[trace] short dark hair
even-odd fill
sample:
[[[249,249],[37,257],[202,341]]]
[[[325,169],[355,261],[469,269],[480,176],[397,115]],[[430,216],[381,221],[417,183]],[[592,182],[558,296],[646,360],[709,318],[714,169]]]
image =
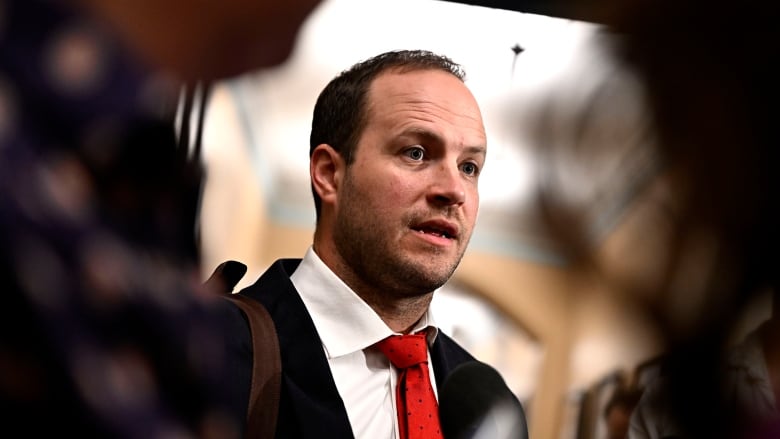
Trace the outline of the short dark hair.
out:
[[[310,158],[317,145],[327,144],[334,148],[344,159],[348,166],[354,162],[354,153],[359,139],[367,123],[366,98],[368,90],[373,80],[382,73],[391,71],[400,73],[423,70],[440,70],[451,74],[461,80],[465,81],[465,72],[461,66],[445,56],[422,50],[402,50],[386,52],[358,63],[331,80],[319,95],[314,108],[310,141]],[[321,200],[312,185],[316,214],[319,220],[321,208]]]

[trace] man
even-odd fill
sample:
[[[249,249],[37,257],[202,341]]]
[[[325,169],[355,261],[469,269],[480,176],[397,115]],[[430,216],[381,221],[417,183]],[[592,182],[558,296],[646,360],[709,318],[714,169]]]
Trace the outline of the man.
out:
[[[478,212],[478,180],[486,157],[486,137],[478,104],[463,82],[463,69],[447,58],[423,51],[392,51],[357,64],[331,81],[320,95],[315,106],[310,143],[310,174],[317,216],[313,243],[302,260],[278,260],[256,283],[239,293],[260,301],[273,317],[279,339],[283,375],[276,437],[344,437],[389,438],[406,437],[405,416],[396,417],[396,383],[404,378],[378,347],[382,341],[395,334],[424,334],[434,393],[439,389],[455,366],[475,359],[438,329],[429,308],[434,291],[448,281],[464,255]],[[252,358],[246,354],[249,336],[246,324],[234,309],[237,337],[229,342],[236,353],[235,378],[231,383],[238,403],[246,410]],[[423,437],[441,437],[439,432],[433,431]]]

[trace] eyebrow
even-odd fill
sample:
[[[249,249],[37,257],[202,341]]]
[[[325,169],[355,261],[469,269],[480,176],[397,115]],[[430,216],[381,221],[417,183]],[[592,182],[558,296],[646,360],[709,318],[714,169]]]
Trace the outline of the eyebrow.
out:
[[[401,133],[401,137],[406,136],[421,138],[425,140],[443,144],[444,140],[442,137],[435,133],[423,128],[415,127],[414,127],[403,130]]]
[[[443,138],[436,133],[423,128],[413,127],[401,132],[401,136],[408,136],[417,137],[427,141],[432,141],[441,144],[445,143]],[[486,156],[486,145],[474,145],[464,147],[464,152],[479,155]]]
[[[464,152],[471,154],[480,155],[483,157],[487,156],[486,155],[486,146],[468,146],[464,148]]]

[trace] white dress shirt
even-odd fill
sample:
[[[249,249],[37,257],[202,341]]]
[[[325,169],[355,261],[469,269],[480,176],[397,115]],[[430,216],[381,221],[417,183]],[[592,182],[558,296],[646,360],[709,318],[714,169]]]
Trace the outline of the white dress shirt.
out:
[[[291,280],[303,301],[316,327],[337,388],[344,403],[355,438],[380,438],[395,439],[399,437],[397,417],[395,407],[395,390],[398,374],[387,358],[373,345],[394,333],[372,309],[323,263],[311,246],[296,270],[291,276]],[[428,347],[432,345],[438,331],[429,309],[415,326],[413,333],[426,328]],[[435,394],[437,393],[429,351],[429,369]]]

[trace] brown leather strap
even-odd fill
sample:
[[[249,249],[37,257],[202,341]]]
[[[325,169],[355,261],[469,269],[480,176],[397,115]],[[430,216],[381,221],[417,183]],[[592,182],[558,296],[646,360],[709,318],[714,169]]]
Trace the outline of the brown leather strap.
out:
[[[246,439],[265,439],[274,437],[279,403],[281,380],[281,363],[278,340],[273,321],[264,306],[251,298],[236,294],[224,296],[238,306],[246,316],[250,328],[253,345],[253,363],[250,396],[247,414],[247,420]]]

